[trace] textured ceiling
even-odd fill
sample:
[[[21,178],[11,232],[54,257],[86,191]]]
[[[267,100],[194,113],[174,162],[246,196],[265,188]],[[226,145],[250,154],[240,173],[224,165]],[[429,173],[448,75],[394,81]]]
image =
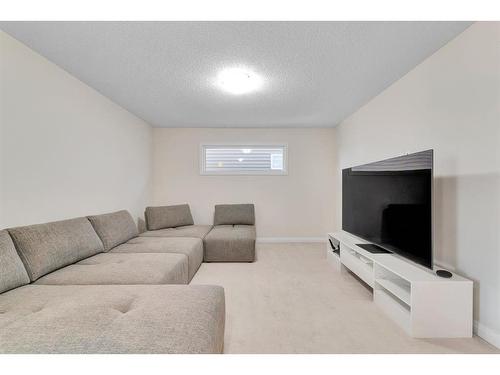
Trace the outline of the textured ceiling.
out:
[[[16,38],[128,110],[156,127],[294,127],[334,126],[367,102],[469,26],[469,22],[0,22],[0,28]],[[213,79],[222,68],[243,64],[264,77],[264,90],[247,95],[233,96],[223,92],[213,85]]]

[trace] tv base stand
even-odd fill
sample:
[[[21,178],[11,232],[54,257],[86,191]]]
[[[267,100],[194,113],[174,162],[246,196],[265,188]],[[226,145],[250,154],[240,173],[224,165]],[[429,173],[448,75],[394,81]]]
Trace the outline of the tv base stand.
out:
[[[382,311],[399,325],[411,336],[422,338],[436,338],[471,337],[473,330],[472,300],[473,294],[473,282],[456,274],[447,279],[439,277],[432,271],[409,262],[394,254],[375,254],[367,251],[361,246],[362,240],[344,232],[328,234],[329,238],[336,240],[340,245],[340,256],[334,254],[328,241],[327,259],[340,271],[349,270],[373,289],[373,301]]]
[[[365,250],[373,254],[390,254],[390,252],[386,250],[379,246],[369,243],[365,244],[356,244],[356,246],[360,247]]]

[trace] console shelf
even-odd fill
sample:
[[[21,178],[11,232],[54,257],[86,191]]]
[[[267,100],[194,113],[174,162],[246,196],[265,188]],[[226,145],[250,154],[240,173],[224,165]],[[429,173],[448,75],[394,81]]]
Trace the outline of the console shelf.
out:
[[[411,307],[411,298],[410,285],[402,279],[375,279],[376,284],[377,284],[388,291],[407,305]]]
[[[340,256],[335,255],[336,268],[340,270],[347,270],[353,273],[373,289],[373,301],[381,310],[412,336],[425,338],[440,337],[471,337],[473,324],[472,311],[473,282],[456,274],[450,279],[440,278],[432,271],[414,264],[394,254],[373,254],[356,245],[367,242],[343,232],[329,234],[329,239],[333,239],[339,243]],[[330,244],[327,253],[332,251]]]

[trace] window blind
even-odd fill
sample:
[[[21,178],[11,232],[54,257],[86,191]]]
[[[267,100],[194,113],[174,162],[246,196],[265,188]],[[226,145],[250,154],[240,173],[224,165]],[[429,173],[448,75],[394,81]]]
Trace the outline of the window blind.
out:
[[[286,145],[226,145],[222,146],[218,145],[203,145],[201,155],[202,160],[201,169],[201,174],[286,174]]]

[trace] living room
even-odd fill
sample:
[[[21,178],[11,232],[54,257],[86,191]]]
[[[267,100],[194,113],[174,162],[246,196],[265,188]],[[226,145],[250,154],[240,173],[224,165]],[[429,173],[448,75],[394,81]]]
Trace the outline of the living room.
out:
[[[238,17],[151,21],[155,17],[131,18],[17,17],[0,21],[0,354],[491,354],[495,361],[500,351],[499,245],[500,209],[500,22],[484,20],[468,9],[470,17],[408,19],[403,16],[392,19],[319,20],[243,20]]]

